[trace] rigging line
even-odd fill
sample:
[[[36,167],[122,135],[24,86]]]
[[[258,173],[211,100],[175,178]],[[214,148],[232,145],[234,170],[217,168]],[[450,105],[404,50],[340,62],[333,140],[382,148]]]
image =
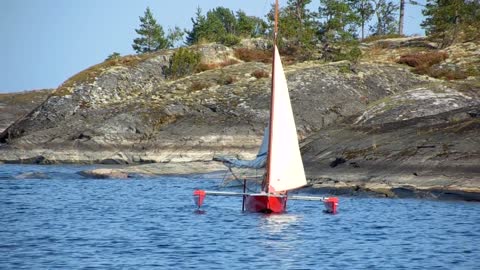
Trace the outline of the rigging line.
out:
[[[241,184],[243,184],[241,179],[235,175],[233,171],[232,171],[230,167],[229,169],[231,173],[234,177],[236,181],[237,181]],[[250,192],[256,192],[251,189],[247,187],[247,190]]]
[[[228,171],[226,171],[223,177],[222,182],[223,183],[225,183],[226,177],[228,173]],[[229,167],[229,169],[230,169],[230,168]]]

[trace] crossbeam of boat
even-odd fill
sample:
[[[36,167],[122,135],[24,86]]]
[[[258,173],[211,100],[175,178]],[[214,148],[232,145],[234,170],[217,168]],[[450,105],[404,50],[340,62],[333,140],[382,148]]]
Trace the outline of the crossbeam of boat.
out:
[[[213,191],[212,191],[205,191],[206,196],[207,195],[220,196],[238,196],[251,195],[250,193],[232,192]]]
[[[252,195],[253,193],[233,192],[212,191],[205,191],[206,196],[207,195],[220,196],[239,196]],[[296,200],[315,201],[324,201],[328,199],[328,197],[310,196],[306,196],[290,195],[289,194],[288,199],[292,200]],[[276,195],[274,196],[278,196],[280,195]]]
[[[323,201],[328,200],[328,197],[309,196],[302,196],[292,195],[287,197],[289,198],[287,199],[292,200],[298,200],[315,201]]]
[[[206,196],[206,195],[221,196],[243,196],[244,201],[242,204],[242,211],[244,210],[243,208],[245,205],[245,199],[248,195],[251,198],[259,197],[258,198],[269,196],[265,193],[255,193],[237,192],[219,191],[215,191],[195,190],[193,194],[194,196],[194,201],[198,208],[201,207]],[[287,197],[291,200],[319,201],[323,202],[326,208],[326,212],[329,213],[335,214],[338,204],[338,198],[336,197],[307,196],[293,195],[288,196],[286,195],[270,194],[271,196],[276,198],[283,197],[283,198]]]

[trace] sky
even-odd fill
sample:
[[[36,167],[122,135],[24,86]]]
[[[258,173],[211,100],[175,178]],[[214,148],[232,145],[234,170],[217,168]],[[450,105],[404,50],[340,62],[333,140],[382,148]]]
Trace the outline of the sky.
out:
[[[227,7],[234,11],[241,9],[247,14],[264,18],[274,0],[134,0],[0,0],[0,93],[49,88],[56,88],[65,80],[86,68],[104,61],[107,56],[116,51],[122,55],[135,54],[131,46],[137,35],[134,30],[140,25],[139,17],[144,15],[145,9],[149,6],[157,22],[166,30],[178,26],[183,29],[192,29],[191,19],[195,14],[196,8],[200,7],[204,14],[209,10],[219,6]],[[422,20],[421,7],[407,5],[404,30],[406,35],[425,34],[419,25]],[[311,10],[316,10],[319,0],[313,0]],[[280,0],[280,6],[285,6],[287,0]]]

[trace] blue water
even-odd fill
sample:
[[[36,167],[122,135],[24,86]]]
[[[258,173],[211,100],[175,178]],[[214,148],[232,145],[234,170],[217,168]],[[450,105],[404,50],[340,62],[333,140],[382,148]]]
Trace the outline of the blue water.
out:
[[[341,197],[339,215],[324,214],[322,206],[317,202],[290,201],[288,214],[272,215],[241,213],[241,198],[223,197],[206,197],[204,212],[195,212],[191,195],[194,188],[214,189],[220,180],[208,180],[197,177],[162,177],[121,180],[98,180],[85,178],[75,173],[87,167],[63,166],[0,165],[0,269],[252,269],[261,267],[265,269],[480,269],[480,203],[400,199],[356,198]]]

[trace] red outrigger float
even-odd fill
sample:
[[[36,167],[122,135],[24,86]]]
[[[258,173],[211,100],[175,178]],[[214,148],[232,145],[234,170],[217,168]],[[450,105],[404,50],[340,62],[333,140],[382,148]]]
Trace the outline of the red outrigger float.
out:
[[[242,193],[214,191],[194,190],[194,201],[198,207],[202,206],[206,195],[227,196],[243,196],[242,210],[250,212],[275,213],[284,213],[286,209],[288,200],[303,200],[322,201],[326,208],[326,212],[336,214],[338,205],[338,198],[332,197],[292,196],[288,195],[288,191],[300,188],[307,184],[298,142],[297,134],[286,78],[277,46],[278,18],[278,0],[275,0],[275,20],[273,49],[271,95],[270,104],[270,119],[259,151],[255,160],[248,161],[222,157],[215,159],[223,162],[231,171],[231,167],[266,169],[262,185],[262,191],[257,193],[246,193],[246,180],[243,184],[244,189]]]

